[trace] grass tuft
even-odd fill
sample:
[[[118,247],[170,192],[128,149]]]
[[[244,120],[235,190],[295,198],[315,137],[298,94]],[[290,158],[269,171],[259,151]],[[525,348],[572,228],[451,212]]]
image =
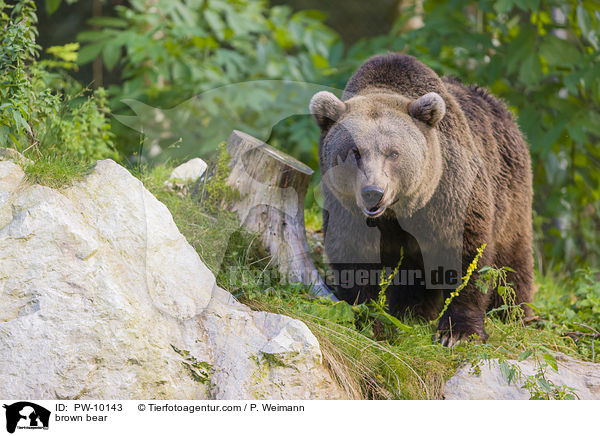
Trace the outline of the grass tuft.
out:
[[[54,151],[49,151],[44,153],[35,153],[28,157],[35,161],[23,167],[28,183],[44,185],[56,189],[67,187],[81,179],[89,172],[94,163],[74,158],[62,152]]]

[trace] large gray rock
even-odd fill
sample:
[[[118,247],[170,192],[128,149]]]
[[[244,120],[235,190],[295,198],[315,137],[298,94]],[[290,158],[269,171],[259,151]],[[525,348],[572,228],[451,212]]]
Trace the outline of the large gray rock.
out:
[[[249,310],[216,284],[215,278],[178,230],[167,208],[148,192],[139,181],[112,160],[99,161],[93,171],[80,182],[60,191],[37,185],[26,185],[22,169],[12,162],[0,161],[0,397],[7,399],[278,399],[342,398],[343,394],[325,369],[318,341],[303,323],[285,316]]]
[[[514,399],[523,400],[531,399],[530,392],[522,387],[524,380],[514,380],[508,384],[500,369],[497,359],[481,362],[479,366],[480,372],[476,373],[471,365],[466,365],[458,369],[457,373],[448,380],[444,388],[444,397],[448,400],[510,400]],[[600,399],[600,363],[583,362],[560,353],[555,356],[558,366],[558,373],[550,368],[546,368],[545,373],[547,379],[557,386],[565,386],[573,389],[577,399]],[[518,365],[524,376],[532,376],[537,373],[539,366],[535,361],[530,359],[520,362],[507,360],[508,365]]]
[[[0,161],[11,161],[17,164],[22,165],[28,165],[33,163],[32,160],[25,157],[20,153],[13,149],[0,147]]]

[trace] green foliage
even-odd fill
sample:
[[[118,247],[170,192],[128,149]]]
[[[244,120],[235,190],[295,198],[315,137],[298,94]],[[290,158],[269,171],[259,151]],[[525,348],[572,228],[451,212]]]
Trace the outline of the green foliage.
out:
[[[600,288],[599,271],[587,268],[577,270],[572,274],[561,277],[551,274],[539,277],[540,283],[539,290],[536,297],[535,311],[540,314],[539,325],[552,330],[565,337],[571,338],[582,355],[594,359],[600,355]]]
[[[184,2],[135,0],[130,2],[130,7],[120,6],[116,8],[117,18],[104,17],[92,19],[89,24],[100,26],[101,30],[81,33],[78,39],[86,44],[80,53],[79,62],[87,63],[101,53],[106,68],[113,69],[118,65],[123,70],[123,94],[130,98],[156,97],[161,96],[171,102],[216,86],[252,79],[264,78],[305,80],[314,77],[315,70],[327,65],[328,44],[334,36],[331,31],[321,24],[322,16],[315,12],[301,12],[293,14],[289,8],[281,7],[266,8],[265,2],[244,0],[228,1],[218,0],[200,1],[188,0]]]
[[[385,330],[385,324],[389,324],[390,327],[392,327],[391,332],[395,332],[396,328],[404,332],[409,332],[413,329],[411,327],[401,322],[394,316],[389,313],[389,305],[387,302],[387,290],[392,283],[394,278],[397,274],[404,258],[404,251],[402,246],[400,255],[400,259],[397,265],[391,273],[386,278],[385,271],[381,272],[379,285],[380,289],[377,299],[368,302],[366,305],[369,309],[373,309],[375,319],[379,324],[377,325],[379,332],[378,337],[382,337],[381,330]],[[390,334],[390,329],[388,328],[386,333]]]
[[[15,148],[20,151],[36,151],[39,157],[40,153],[63,153],[84,158],[95,159],[114,155],[113,148],[113,135],[110,131],[106,95],[102,88],[92,93],[85,90],[65,73],[76,66],[73,62],[77,49],[76,44],[48,48],[48,53],[55,58],[44,61],[37,60],[40,48],[35,42],[37,18],[34,1],[22,0],[12,7],[0,1],[0,75],[2,79],[0,86],[0,146]]]
[[[558,365],[556,359],[546,344],[527,344],[532,347],[518,354],[517,361],[521,362],[531,357],[534,363],[535,373],[531,375],[524,373],[518,363],[510,363],[503,356],[498,357],[498,365],[501,373],[509,385],[512,382],[519,383],[520,387],[529,391],[531,399],[575,399],[574,390],[567,386],[559,386],[553,383],[547,376],[548,369],[558,373]],[[512,284],[508,279],[507,274],[516,272],[508,267],[497,268],[490,266],[485,266],[479,270],[479,276],[476,284],[484,293],[491,292],[497,292],[503,302],[500,306],[489,311],[487,315],[492,316],[499,313],[504,316],[500,317],[512,328],[517,329],[524,327],[523,321],[524,311],[522,307],[516,304],[516,293]]]
[[[503,267],[497,268],[490,266],[485,266],[479,270],[479,276],[475,285],[484,293],[493,292],[497,292],[502,301],[502,305],[492,310],[491,313],[502,312],[507,316],[505,318],[511,322],[518,322],[524,315],[524,311],[522,307],[516,304],[516,292],[513,287],[513,285],[508,279],[507,274],[515,272],[511,267]]]
[[[239,198],[239,192],[231,188],[227,183],[227,179],[229,175],[230,171],[229,165],[230,157],[226,149],[226,143],[222,142],[217,148],[216,162],[214,166],[214,171],[206,177],[202,188],[201,199],[208,211],[213,214],[225,209],[227,205]]]
[[[338,37],[322,23],[323,15],[314,11],[292,12],[290,8],[279,6],[267,8],[265,2],[253,0],[187,0],[179,2],[165,1],[131,0],[128,6],[116,6],[116,17],[93,18],[89,23],[101,29],[79,33],[78,40],[84,44],[77,61],[83,65],[100,55],[107,70],[120,70],[122,83],[109,88],[114,110],[122,111],[122,99],[135,99],[153,107],[168,108],[176,106],[191,97],[223,85],[261,79],[316,81],[317,72],[328,69],[329,48]],[[245,130],[251,132],[254,123],[261,122],[245,113],[264,114],[265,105],[271,104],[270,111],[276,113],[281,110],[274,90],[256,90],[250,88],[243,101],[239,102],[240,95],[220,96],[213,100],[203,101],[200,108],[190,107],[176,118],[199,120],[191,126],[180,126],[180,130],[196,130],[196,136],[210,137],[210,130],[218,128],[223,108],[243,119]],[[131,153],[133,141],[121,145],[126,153]],[[128,131],[120,130],[119,134],[126,137]],[[186,137],[185,132],[179,130],[178,135]],[[195,142],[194,147],[207,146]]]
[[[42,145],[48,147],[56,147],[66,152],[93,160],[117,156],[113,150],[113,134],[110,130],[108,103],[104,89],[99,88],[86,96],[84,89],[78,94],[70,96],[61,104],[59,109],[54,117],[48,121]]]
[[[521,362],[532,356],[535,361],[535,374],[529,375],[524,373],[518,363],[511,363],[502,358],[498,359],[499,370],[509,385],[512,383],[518,383],[521,388],[525,389],[529,392],[531,400],[571,400],[576,399],[576,394],[573,389],[565,385],[557,385],[548,379],[547,373],[550,370],[558,374],[558,365],[554,356],[541,347],[525,351],[519,354],[518,361]]]
[[[29,138],[33,138],[35,126],[31,126],[29,121],[34,118],[34,111],[40,111],[42,116],[49,116],[58,99],[47,90],[38,94],[33,84],[36,77],[31,77],[28,73],[27,64],[38,55],[39,47],[35,42],[37,17],[35,13],[35,4],[31,2],[23,2],[14,7],[9,6],[0,1],[0,26],[2,30],[0,44],[0,74],[3,80],[0,86],[0,146],[11,146],[21,150],[29,143]],[[37,104],[32,105],[32,101]]]

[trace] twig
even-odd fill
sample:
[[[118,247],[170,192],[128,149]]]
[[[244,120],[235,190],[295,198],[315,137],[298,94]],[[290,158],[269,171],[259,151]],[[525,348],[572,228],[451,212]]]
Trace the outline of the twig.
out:
[[[569,331],[571,332],[567,332],[563,333],[563,335],[571,337],[575,340],[577,340],[584,336],[596,339],[596,338],[600,338],[600,334],[598,333],[591,333],[575,331]]]
[[[585,324],[576,322],[573,322],[573,324],[586,328],[594,332],[596,336],[600,337],[600,332],[599,332],[593,328]]]
[[[529,324],[534,322],[539,321],[541,320],[540,316],[534,315],[536,316],[533,316],[527,317],[523,319],[524,324]]]

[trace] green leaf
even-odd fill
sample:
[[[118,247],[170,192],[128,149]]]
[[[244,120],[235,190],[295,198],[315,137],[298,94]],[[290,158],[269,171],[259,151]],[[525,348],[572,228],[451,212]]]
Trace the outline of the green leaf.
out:
[[[380,315],[381,315],[389,321],[396,327],[405,332],[410,332],[413,330],[412,327],[402,323],[395,317],[391,315],[382,308],[379,306],[377,306],[379,316]]]
[[[95,17],[88,19],[87,23],[93,26],[106,27],[122,28],[126,28],[128,24],[127,21],[116,17]]]
[[[588,12],[585,9],[582,4],[579,4],[576,9],[577,23],[581,30],[583,35],[587,35],[587,34],[591,29],[591,19]]]
[[[573,160],[573,164],[577,167],[587,167],[589,163],[589,161],[586,154],[581,153],[577,153],[574,159]]]
[[[77,40],[81,42],[98,42],[101,40],[105,40],[111,37],[110,33],[106,31],[99,31],[95,30],[93,31],[88,31],[80,32],[77,36]]]
[[[543,148],[542,153],[545,154],[545,151],[549,151],[552,147],[559,139],[564,133],[566,127],[569,121],[568,119],[563,119],[554,124],[555,125],[544,134],[541,140],[541,144]]]
[[[581,55],[576,46],[565,40],[559,38],[554,35],[547,35],[544,39],[539,49],[540,53],[546,60],[550,66],[569,67],[574,67],[578,65],[581,59]]]
[[[510,384],[515,374],[515,369],[510,366],[506,361],[502,360],[500,361],[499,362],[499,367],[502,375],[507,382],[509,384]]]
[[[542,75],[541,67],[541,63],[538,55],[534,52],[531,52],[522,63],[519,72],[519,77],[522,82],[527,85],[532,85],[538,82]]]
[[[318,54],[314,54],[312,57],[312,60],[315,67],[320,69],[328,67],[328,63],[327,59],[322,56]]]
[[[19,135],[21,134],[21,130],[23,129],[32,134],[31,129],[31,128],[24,118],[22,117],[21,113],[17,111],[13,111],[12,113],[15,124],[17,127],[17,131]]]
[[[558,373],[558,367],[557,362],[554,356],[549,353],[544,353],[543,356],[544,361],[551,366],[551,367],[554,371]]]
[[[586,127],[578,122],[578,120],[575,116],[571,121],[567,128],[567,130],[572,139],[576,142],[583,144],[587,143]]]
[[[225,24],[221,18],[218,13],[213,10],[208,9],[204,11],[204,17],[212,30],[219,39],[223,39],[224,35]]]
[[[548,393],[552,393],[552,387],[548,382],[548,381],[543,378],[538,378],[537,381],[538,385],[545,391]]]
[[[63,0],[46,0],[45,4],[45,8],[48,15],[52,15],[59,7],[62,1]]]
[[[518,355],[518,359],[519,361],[523,361],[525,360],[533,354],[533,350],[526,350]]]
[[[107,44],[104,48],[102,52],[102,56],[103,62],[105,66],[108,70],[113,70],[121,55],[121,45]]]
[[[295,16],[299,16],[308,18],[313,19],[318,21],[322,21],[326,19],[326,14],[323,12],[319,10],[313,9],[309,9],[311,10],[303,10],[293,15]]]
[[[514,0],[499,0],[494,3],[494,9],[495,9],[497,13],[502,14],[506,13],[511,10],[514,4]]]
[[[287,30],[282,28],[276,28],[274,32],[274,36],[276,43],[284,49],[291,49],[294,45],[294,41]]]
[[[78,52],[77,63],[81,65],[88,63],[95,59],[101,52],[105,44],[104,42],[100,42],[94,44],[86,45]]]
[[[79,43],[71,43],[61,46],[55,46],[49,47],[46,51],[56,57],[62,60],[69,62],[75,62],[78,57],[77,51],[79,48]]]
[[[511,73],[518,70],[520,65],[535,54],[537,55],[533,45],[537,34],[530,28],[522,28],[518,35],[510,44],[506,49],[506,72],[510,74]]]
[[[517,5],[523,9],[528,9],[535,12],[539,10],[540,0],[521,0]]]
[[[330,46],[329,54],[329,58],[328,60],[329,64],[336,65],[339,63],[343,56],[344,52],[344,44],[340,41],[339,40],[336,44],[331,47]]]

